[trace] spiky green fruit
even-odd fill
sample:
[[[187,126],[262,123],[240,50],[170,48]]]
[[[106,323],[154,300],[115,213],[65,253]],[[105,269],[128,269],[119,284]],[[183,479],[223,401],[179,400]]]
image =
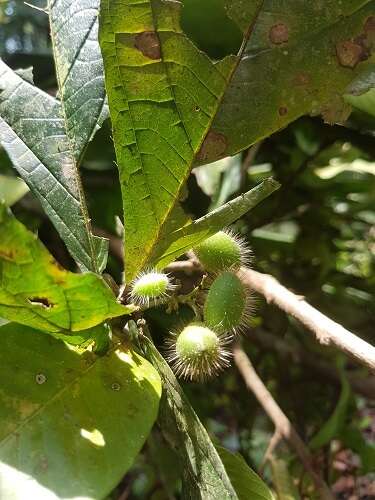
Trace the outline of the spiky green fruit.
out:
[[[229,365],[230,352],[225,349],[225,345],[228,340],[222,337],[201,323],[192,323],[184,328],[178,335],[174,335],[169,342],[168,355],[168,360],[177,375],[192,380],[203,380],[212,376],[225,367]]]
[[[232,268],[236,269],[246,263],[249,254],[249,250],[244,242],[241,238],[229,231],[220,231],[196,246],[193,250],[203,266],[206,270],[213,273]]]
[[[235,272],[226,271],[218,276],[213,282],[208,292],[204,307],[204,320],[207,325],[218,333],[222,333],[234,331],[243,325],[247,315],[248,304],[247,297],[247,289]]]
[[[143,273],[132,282],[130,295],[133,302],[142,305],[147,305],[151,302],[168,297],[169,293],[174,289],[174,285],[172,285],[170,278],[167,274],[153,271]]]

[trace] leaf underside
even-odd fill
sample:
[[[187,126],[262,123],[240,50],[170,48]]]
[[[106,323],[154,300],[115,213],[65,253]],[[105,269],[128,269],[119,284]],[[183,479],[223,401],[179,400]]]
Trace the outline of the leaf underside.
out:
[[[79,163],[85,149],[96,131],[108,116],[108,108],[106,103],[103,62],[98,43],[98,12],[100,5],[100,0],[48,0],[48,7],[56,70],[59,87],[59,95],[66,126],[66,131],[75,160]]]
[[[156,418],[161,391],[160,380],[154,368],[144,359],[123,346],[105,356],[97,357],[87,351],[80,355],[66,347],[64,343],[26,327],[10,323],[0,328],[0,373],[1,377],[0,434],[0,497],[4,499],[23,500],[27,498],[42,500],[52,500],[73,498],[102,499],[116,486],[139,452]]]
[[[0,61],[0,141],[20,174],[37,197],[63,239],[72,255],[84,270],[100,272],[105,268],[109,242],[93,235],[79,175],[78,168],[87,145],[108,114],[104,84],[103,62],[97,38],[99,0],[55,0],[48,2],[52,44],[59,90],[59,101],[38,89],[22,74],[17,74]]]
[[[0,316],[9,320],[28,325],[48,333],[70,335],[74,332],[91,328],[110,318],[130,313],[133,309],[118,304],[115,297],[104,281],[98,276],[92,273],[78,274],[71,273],[61,268],[34,234],[30,233],[22,224],[8,214],[4,208],[0,206]]]
[[[161,240],[165,234],[182,188],[194,164],[207,162],[238,152],[302,115],[309,113],[322,113],[329,122],[345,116],[346,110],[340,99],[349,83],[364,69],[373,48],[372,34],[373,24],[367,20],[374,10],[375,2],[344,1],[338,6],[336,0],[321,3],[293,1],[275,8],[273,0],[249,2],[227,0],[223,2],[228,16],[236,23],[243,35],[243,44],[239,53],[215,62],[197,47],[181,29],[181,3],[167,0],[101,0],[100,39],[106,74],[106,83],[124,203],[125,225],[125,265],[127,282],[152,261],[152,256],[160,254]],[[357,45],[351,58],[352,43]]]

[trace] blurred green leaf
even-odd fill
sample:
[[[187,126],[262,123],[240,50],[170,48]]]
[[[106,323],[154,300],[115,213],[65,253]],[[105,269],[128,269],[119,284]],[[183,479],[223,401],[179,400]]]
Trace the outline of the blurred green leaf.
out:
[[[316,450],[326,445],[334,438],[338,437],[345,425],[347,416],[348,408],[351,396],[351,388],[346,376],[342,368],[340,368],[341,390],[340,396],[337,404],[331,416],[325,423],[317,433],[310,441],[309,445],[311,449]]]
[[[26,184],[19,178],[2,175],[0,173],[0,202],[10,207],[11,206],[22,198],[29,190]]]
[[[66,347],[64,343],[26,327],[14,324],[0,326],[0,367],[1,377],[0,438],[0,498],[22,500],[29,497],[41,500],[53,500],[65,498],[101,499],[113,489],[130,467],[141,448],[156,418],[161,391],[160,379],[155,370],[147,361],[124,346],[120,346],[105,356],[99,357],[87,351],[80,354]]]
[[[52,334],[62,334],[69,335],[73,332],[85,330],[101,323],[107,319],[131,313],[133,308],[120,305],[110,289],[102,279],[93,273],[75,274],[62,269],[45,248],[35,235],[30,232],[19,222],[8,214],[4,208],[0,206],[0,315],[6,319],[21,323]]]
[[[290,474],[288,469],[288,465],[285,460],[273,458],[271,462],[272,479],[276,490],[278,500],[300,500],[300,495],[296,487],[293,483],[293,480]]]
[[[236,492],[239,500],[274,500],[274,496],[263,481],[247,464],[241,455],[232,453],[223,447],[216,446],[216,449],[223,463],[227,473]]]

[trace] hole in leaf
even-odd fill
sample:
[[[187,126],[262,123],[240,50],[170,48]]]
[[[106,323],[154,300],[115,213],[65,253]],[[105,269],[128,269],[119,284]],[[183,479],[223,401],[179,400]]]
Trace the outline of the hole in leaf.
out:
[[[48,298],[42,297],[31,297],[27,300],[33,305],[37,305],[41,306],[45,308],[50,308],[54,306],[54,304],[49,301]]]
[[[228,17],[224,7],[223,0],[182,0],[183,6],[181,17],[181,26],[185,33],[195,44],[199,49],[207,53],[208,56],[214,59],[221,59],[230,54],[237,54],[241,46],[243,37],[242,32],[235,22]]]

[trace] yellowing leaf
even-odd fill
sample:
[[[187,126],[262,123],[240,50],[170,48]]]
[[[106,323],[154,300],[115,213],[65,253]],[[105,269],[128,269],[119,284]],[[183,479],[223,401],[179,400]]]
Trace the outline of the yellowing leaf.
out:
[[[107,285],[100,277],[92,273],[77,274],[63,270],[38,239],[13,217],[8,214],[4,208],[0,206],[0,316],[9,320],[24,324],[53,334],[62,333],[66,334],[87,329],[97,325],[110,318],[127,314],[133,310],[129,307],[125,307],[117,303],[116,299]]]

